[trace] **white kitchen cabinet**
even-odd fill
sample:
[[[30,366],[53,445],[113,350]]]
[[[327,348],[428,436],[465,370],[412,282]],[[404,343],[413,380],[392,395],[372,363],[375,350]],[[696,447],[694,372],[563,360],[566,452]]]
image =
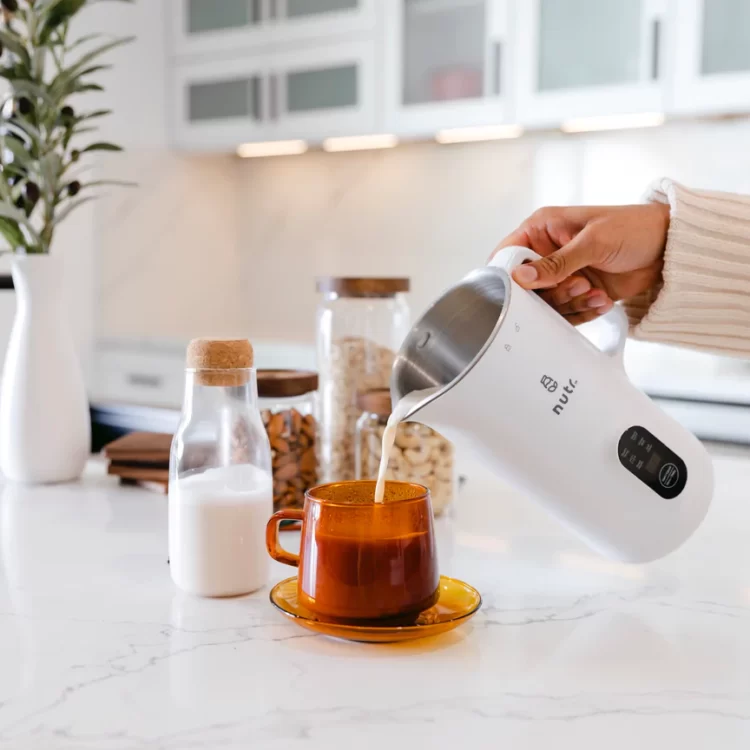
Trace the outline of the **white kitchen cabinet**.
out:
[[[376,130],[377,97],[374,46],[373,41],[365,41],[302,49],[292,52],[274,54],[268,77],[269,102],[267,136],[270,140],[301,139],[319,141],[327,137],[368,134]]]
[[[718,114],[750,111],[750,44],[748,40],[750,25],[750,0],[672,0],[676,27],[676,55],[674,93],[671,110],[681,114],[696,114],[703,113]]]
[[[372,41],[342,43],[320,47],[306,47],[293,51],[262,55],[257,53],[228,60],[179,64],[173,68],[173,144],[180,148],[203,151],[233,151],[242,143],[273,140],[303,139],[317,142],[332,136],[368,134],[376,130],[377,97],[374,46]]]
[[[232,151],[243,142],[267,139],[269,96],[266,60],[258,56],[219,61],[181,64],[172,68],[171,75],[172,120],[171,129],[173,145],[179,148],[201,151]]]
[[[374,28],[376,13],[376,0],[168,0],[168,9],[171,19],[171,42],[172,54],[179,57],[226,57],[271,45],[329,38],[343,38],[353,33]]]
[[[668,62],[671,51],[668,0],[519,0],[516,4],[515,35],[525,43],[519,46],[516,72],[519,78],[518,115],[520,121],[529,126],[556,126],[567,119],[664,111],[668,86]]]
[[[512,2],[508,0],[385,0],[385,122],[387,131],[406,136],[427,136],[443,129],[501,124],[508,121],[513,79],[511,23]]]

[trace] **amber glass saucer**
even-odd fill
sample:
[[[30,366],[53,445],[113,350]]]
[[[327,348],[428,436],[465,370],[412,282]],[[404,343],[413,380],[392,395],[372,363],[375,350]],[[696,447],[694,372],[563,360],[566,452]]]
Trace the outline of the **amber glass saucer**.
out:
[[[347,624],[321,619],[299,604],[297,596],[297,576],[280,581],[270,592],[270,601],[284,615],[303,627],[324,635],[353,641],[373,643],[393,643],[434,636],[447,632],[468,621],[478,610],[482,603],[480,593],[471,586],[459,580],[441,576],[439,588],[440,593],[438,602],[408,622],[378,621],[356,624]]]

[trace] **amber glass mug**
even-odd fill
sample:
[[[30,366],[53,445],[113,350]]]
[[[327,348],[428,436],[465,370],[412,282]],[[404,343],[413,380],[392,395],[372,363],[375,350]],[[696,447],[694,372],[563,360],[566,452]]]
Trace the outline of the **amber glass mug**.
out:
[[[324,485],[308,490],[303,509],[283,509],[273,515],[267,524],[266,541],[269,554],[278,561],[298,568],[298,602],[315,615],[336,620],[367,620],[408,617],[429,608],[437,601],[439,580],[432,514],[429,491],[421,485],[398,482],[387,482],[384,503],[374,504],[375,481],[352,481]],[[279,523],[283,520],[302,520],[300,555],[295,555],[280,547],[278,535]]]

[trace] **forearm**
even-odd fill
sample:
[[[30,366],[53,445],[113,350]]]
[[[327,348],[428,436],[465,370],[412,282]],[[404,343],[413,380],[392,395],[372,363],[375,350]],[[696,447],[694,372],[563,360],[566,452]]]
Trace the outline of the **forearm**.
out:
[[[634,337],[644,340],[689,346],[726,354],[750,355],[750,197],[717,192],[692,190],[665,178],[657,184],[647,197],[648,201],[659,201],[670,205],[670,222],[664,259],[662,282],[659,287],[625,302],[625,306],[630,318]]]

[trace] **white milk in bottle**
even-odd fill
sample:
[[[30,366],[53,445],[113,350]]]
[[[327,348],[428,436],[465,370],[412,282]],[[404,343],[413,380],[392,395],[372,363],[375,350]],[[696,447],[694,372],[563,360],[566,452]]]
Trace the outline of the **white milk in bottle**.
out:
[[[258,410],[256,381],[251,344],[246,340],[197,339],[188,348],[185,397],[181,420],[173,441],[170,460],[169,499],[169,554],[172,579],[180,589],[195,595],[218,597],[251,593],[267,584],[269,563],[265,545],[265,526],[273,511],[273,490],[270,444]]]

